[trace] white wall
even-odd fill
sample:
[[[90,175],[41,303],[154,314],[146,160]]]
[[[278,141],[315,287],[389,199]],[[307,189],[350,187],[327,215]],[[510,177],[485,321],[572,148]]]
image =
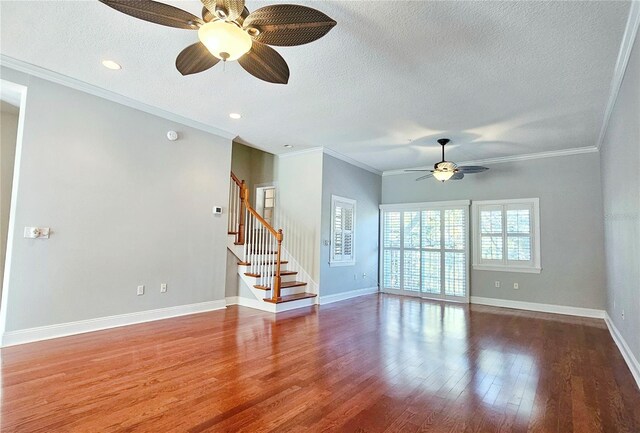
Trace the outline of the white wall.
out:
[[[379,206],[381,199],[381,176],[370,172],[325,154],[323,161],[323,169],[321,239],[331,241],[331,195],[337,195],[356,200],[356,231],[355,242],[356,264],[351,266],[330,267],[329,262],[331,247],[322,244],[320,262],[320,295],[325,296],[378,286],[378,248],[379,226]]]
[[[213,216],[212,205],[227,205],[231,148],[230,140],[191,128],[91,95],[4,68],[2,78],[28,87],[21,158],[19,172],[14,235],[8,290],[1,301],[8,304],[6,330],[10,331],[107,316],[224,299],[227,216]],[[24,226],[48,226],[53,231],[50,240],[32,240],[21,237]],[[164,138],[168,129],[178,130],[182,138],[174,143]],[[136,285],[146,285],[145,296],[136,296]],[[163,282],[168,284],[168,292],[162,295],[158,289]]]
[[[279,156],[276,161],[276,173],[278,188],[276,202],[276,228],[282,228],[284,235],[283,245],[307,272],[316,283],[320,277],[319,261],[322,192],[322,167],[323,155],[321,151],[313,152]]]
[[[638,363],[640,363],[640,44],[639,39],[637,35],[616,104],[612,113],[601,151],[602,184],[604,207],[604,216],[606,259],[607,311],[612,320],[633,353]]]
[[[440,183],[431,178],[417,183],[418,173],[382,177],[382,203],[404,203],[466,199],[483,200],[539,197],[540,201],[541,227],[541,262],[543,270],[540,274],[483,271],[473,270],[471,274],[471,295],[475,296],[529,302],[598,309],[603,310],[605,305],[602,201],[600,189],[599,157],[596,153],[497,164],[491,165],[487,172],[469,176],[462,180]],[[495,288],[495,280],[501,281],[501,288]],[[519,290],[512,289],[515,282],[519,284]]]
[[[3,102],[0,114],[0,283],[3,279],[5,262],[5,255],[8,231],[12,184],[13,178],[13,170],[15,155],[18,126],[18,117],[15,108]]]

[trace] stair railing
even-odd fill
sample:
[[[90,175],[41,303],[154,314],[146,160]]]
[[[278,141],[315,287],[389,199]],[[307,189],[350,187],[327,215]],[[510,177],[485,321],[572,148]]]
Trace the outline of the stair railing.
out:
[[[228,234],[234,234],[236,238],[234,243],[237,245],[244,245],[244,220],[245,213],[243,210],[243,203],[241,197],[244,182],[237,178],[237,176],[231,171],[230,193],[229,196],[229,207],[228,230]]]
[[[280,301],[281,283],[281,267],[283,234],[282,229],[276,230],[251,206],[249,198],[249,190],[244,180],[241,181],[231,172],[231,186],[233,194],[237,194],[237,199],[230,195],[230,227],[236,228],[236,245],[244,245],[244,264],[250,267],[248,274],[257,278],[258,285],[271,289],[271,297],[274,302]]]

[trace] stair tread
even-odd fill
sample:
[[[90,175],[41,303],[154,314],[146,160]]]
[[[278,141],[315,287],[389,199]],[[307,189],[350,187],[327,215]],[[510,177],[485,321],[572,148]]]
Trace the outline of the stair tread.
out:
[[[241,266],[247,266],[251,264],[250,262],[245,262],[239,261],[237,264]],[[271,262],[266,262],[263,264],[272,265],[277,263],[274,261],[269,261]],[[278,263],[283,264],[287,264],[290,262],[286,261],[281,261]]]
[[[298,281],[294,281],[292,282],[282,282],[281,285],[281,289],[289,288],[306,286],[308,284],[305,282]],[[262,290],[271,290],[271,287],[262,285],[254,285],[254,288]]]
[[[305,293],[301,293],[283,296],[281,297],[276,301],[275,301],[271,298],[265,298],[264,301],[266,302],[278,304],[281,303],[294,301],[304,299],[316,297],[318,295],[306,292]]]
[[[305,286],[308,284],[305,282],[297,281],[294,281],[290,282],[282,282],[281,284],[281,288],[287,288],[294,287]]]
[[[237,235],[238,233],[239,232],[233,231],[228,231],[228,235]]]
[[[299,272],[296,271],[289,271],[281,270],[280,276],[286,276],[295,275]],[[246,272],[245,274],[246,276],[255,277],[261,277],[261,274],[254,273],[250,273]]]

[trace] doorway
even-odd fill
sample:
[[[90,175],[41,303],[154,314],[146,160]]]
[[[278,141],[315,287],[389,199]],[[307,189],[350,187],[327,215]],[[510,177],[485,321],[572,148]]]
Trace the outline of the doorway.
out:
[[[276,187],[273,185],[269,185],[265,186],[260,186],[256,187],[256,211],[273,227],[274,220],[276,201]]]
[[[15,204],[21,147],[27,89],[25,86],[0,79],[0,277],[2,282],[0,296],[0,337],[4,335],[5,330],[9,297],[9,285],[11,266],[11,247],[13,240],[15,213]]]
[[[469,201],[457,201],[455,202],[443,202],[381,206],[381,227],[380,272],[381,289],[386,292],[412,296],[461,302],[469,302]]]

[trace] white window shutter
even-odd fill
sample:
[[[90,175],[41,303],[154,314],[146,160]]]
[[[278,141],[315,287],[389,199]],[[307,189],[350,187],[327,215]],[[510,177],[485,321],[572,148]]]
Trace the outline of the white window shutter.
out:
[[[356,201],[350,199],[333,195],[332,197],[331,238],[331,243],[330,266],[346,266],[355,264],[355,219]]]

